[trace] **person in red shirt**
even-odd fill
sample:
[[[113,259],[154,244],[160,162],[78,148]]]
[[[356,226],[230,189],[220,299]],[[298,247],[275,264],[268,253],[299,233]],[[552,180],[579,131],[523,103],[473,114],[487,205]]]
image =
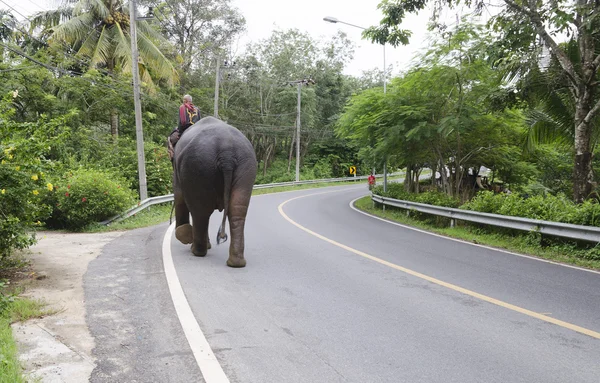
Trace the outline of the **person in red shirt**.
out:
[[[201,116],[200,110],[192,102],[192,96],[186,94],[183,98],[183,104],[179,107],[178,127],[172,131],[169,137],[168,142],[169,156],[172,160],[174,152],[174,147],[185,130],[196,122],[200,120]]]
[[[369,190],[371,190],[375,185],[376,180],[374,175],[371,173],[368,178]]]

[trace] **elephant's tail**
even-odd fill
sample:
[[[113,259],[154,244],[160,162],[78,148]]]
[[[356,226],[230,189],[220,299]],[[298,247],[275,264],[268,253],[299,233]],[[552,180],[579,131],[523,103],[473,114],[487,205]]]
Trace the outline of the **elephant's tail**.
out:
[[[223,243],[227,241],[228,237],[226,233],[226,220],[228,215],[228,211],[232,186],[233,171],[230,169],[223,169],[224,185],[224,197],[223,195],[224,204],[223,219],[217,235],[217,244]]]

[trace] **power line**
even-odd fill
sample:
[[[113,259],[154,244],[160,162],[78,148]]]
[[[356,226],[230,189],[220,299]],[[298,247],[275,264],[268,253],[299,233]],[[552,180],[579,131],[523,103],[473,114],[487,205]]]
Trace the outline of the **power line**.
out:
[[[29,66],[25,67],[13,68],[8,69],[4,69],[0,70],[0,72],[7,72],[23,70],[34,68],[36,66]]]
[[[4,1],[5,0],[0,0],[0,2],[1,2],[7,6],[9,8],[19,15],[26,19],[26,20],[30,21],[28,17],[25,16],[21,13],[15,8],[9,4]]]

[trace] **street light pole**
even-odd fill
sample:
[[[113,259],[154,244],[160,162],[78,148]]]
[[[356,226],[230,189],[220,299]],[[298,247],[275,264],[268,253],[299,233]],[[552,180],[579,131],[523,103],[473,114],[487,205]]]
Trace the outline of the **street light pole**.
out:
[[[139,58],[137,44],[136,17],[136,5],[135,0],[130,0],[129,4],[130,18],[130,32],[132,56],[132,70],[134,97],[134,103],[136,130],[136,145],[138,164],[139,190],[140,198],[140,202],[148,198],[147,187],[143,133],[140,95],[139,72]]]
[[[387,92],[387,71],[386,62],[385,47],[385,43],[381,45],[383,45],[383,86],[384,96]],[[360,26],[345,22],[341,21],[336,18],[328,16],[323,18],[324,21],[331,23],[339,23],[348,25],[360,29],[365,30],[366,28]],[[384,169],[383,167],[384,179],[383,184],[384,188],[384,192],[387,192],[387,157],[384,162]]]

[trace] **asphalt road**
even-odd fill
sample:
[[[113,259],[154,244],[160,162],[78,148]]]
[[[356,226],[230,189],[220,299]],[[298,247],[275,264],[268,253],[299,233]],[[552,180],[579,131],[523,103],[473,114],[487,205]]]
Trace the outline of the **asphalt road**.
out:
[[[171,239],[173,263],[191,309],[230,382],[256,383],[333,382],[600,382],[600,340],[568,328],[571,324],[593,332],[600,332],[600,275],[430,235],[371,218],[349,208],[350,201],[367,193],[365,184],[358,187],[348,186],[255,196],[252,200],[246,228],[246,269],[232,269],[225,266],[229,242],[218,247],[214,243],[221,215],[218,211],[212,216],[210,232],[213,248],[205,258],[193,257],[188,246]],[[202,375],[183,332],[170,297],[162,262],[161,245],[167,224],[129,232],[105,247],[101,256],[91,263],[84,279],[89,326],[96,341],[94,356],[98,359],[91,382],[203,382]],[[565,325],[552,324],[535,316],[560,319]]]
[[[193,257],[188,247],[172,240],[174,263],[186,296],[199,323],[222,367],[232,382],[504,382],[598,382],[600,374],[600,340],[496,304],[436,284],[334,245],[331,240],[391,263],[509,304],[600,333],[600,274],[560,266],[450,240],[400,227],[362,215],[349,207],[349,202],[367,192],[365,186],[310,190],[253,197],[246,229],[246,269],[232,269],[225,266],[228,245],[215,246],[206,258]],[[329,241],[302,230],[285,219],[277,207],[282,203],[297,196],[307,196],[287,202],[281,209],[292,220]],[[211,238],[216,235],[220,214],[215,213],[211,221]]]

